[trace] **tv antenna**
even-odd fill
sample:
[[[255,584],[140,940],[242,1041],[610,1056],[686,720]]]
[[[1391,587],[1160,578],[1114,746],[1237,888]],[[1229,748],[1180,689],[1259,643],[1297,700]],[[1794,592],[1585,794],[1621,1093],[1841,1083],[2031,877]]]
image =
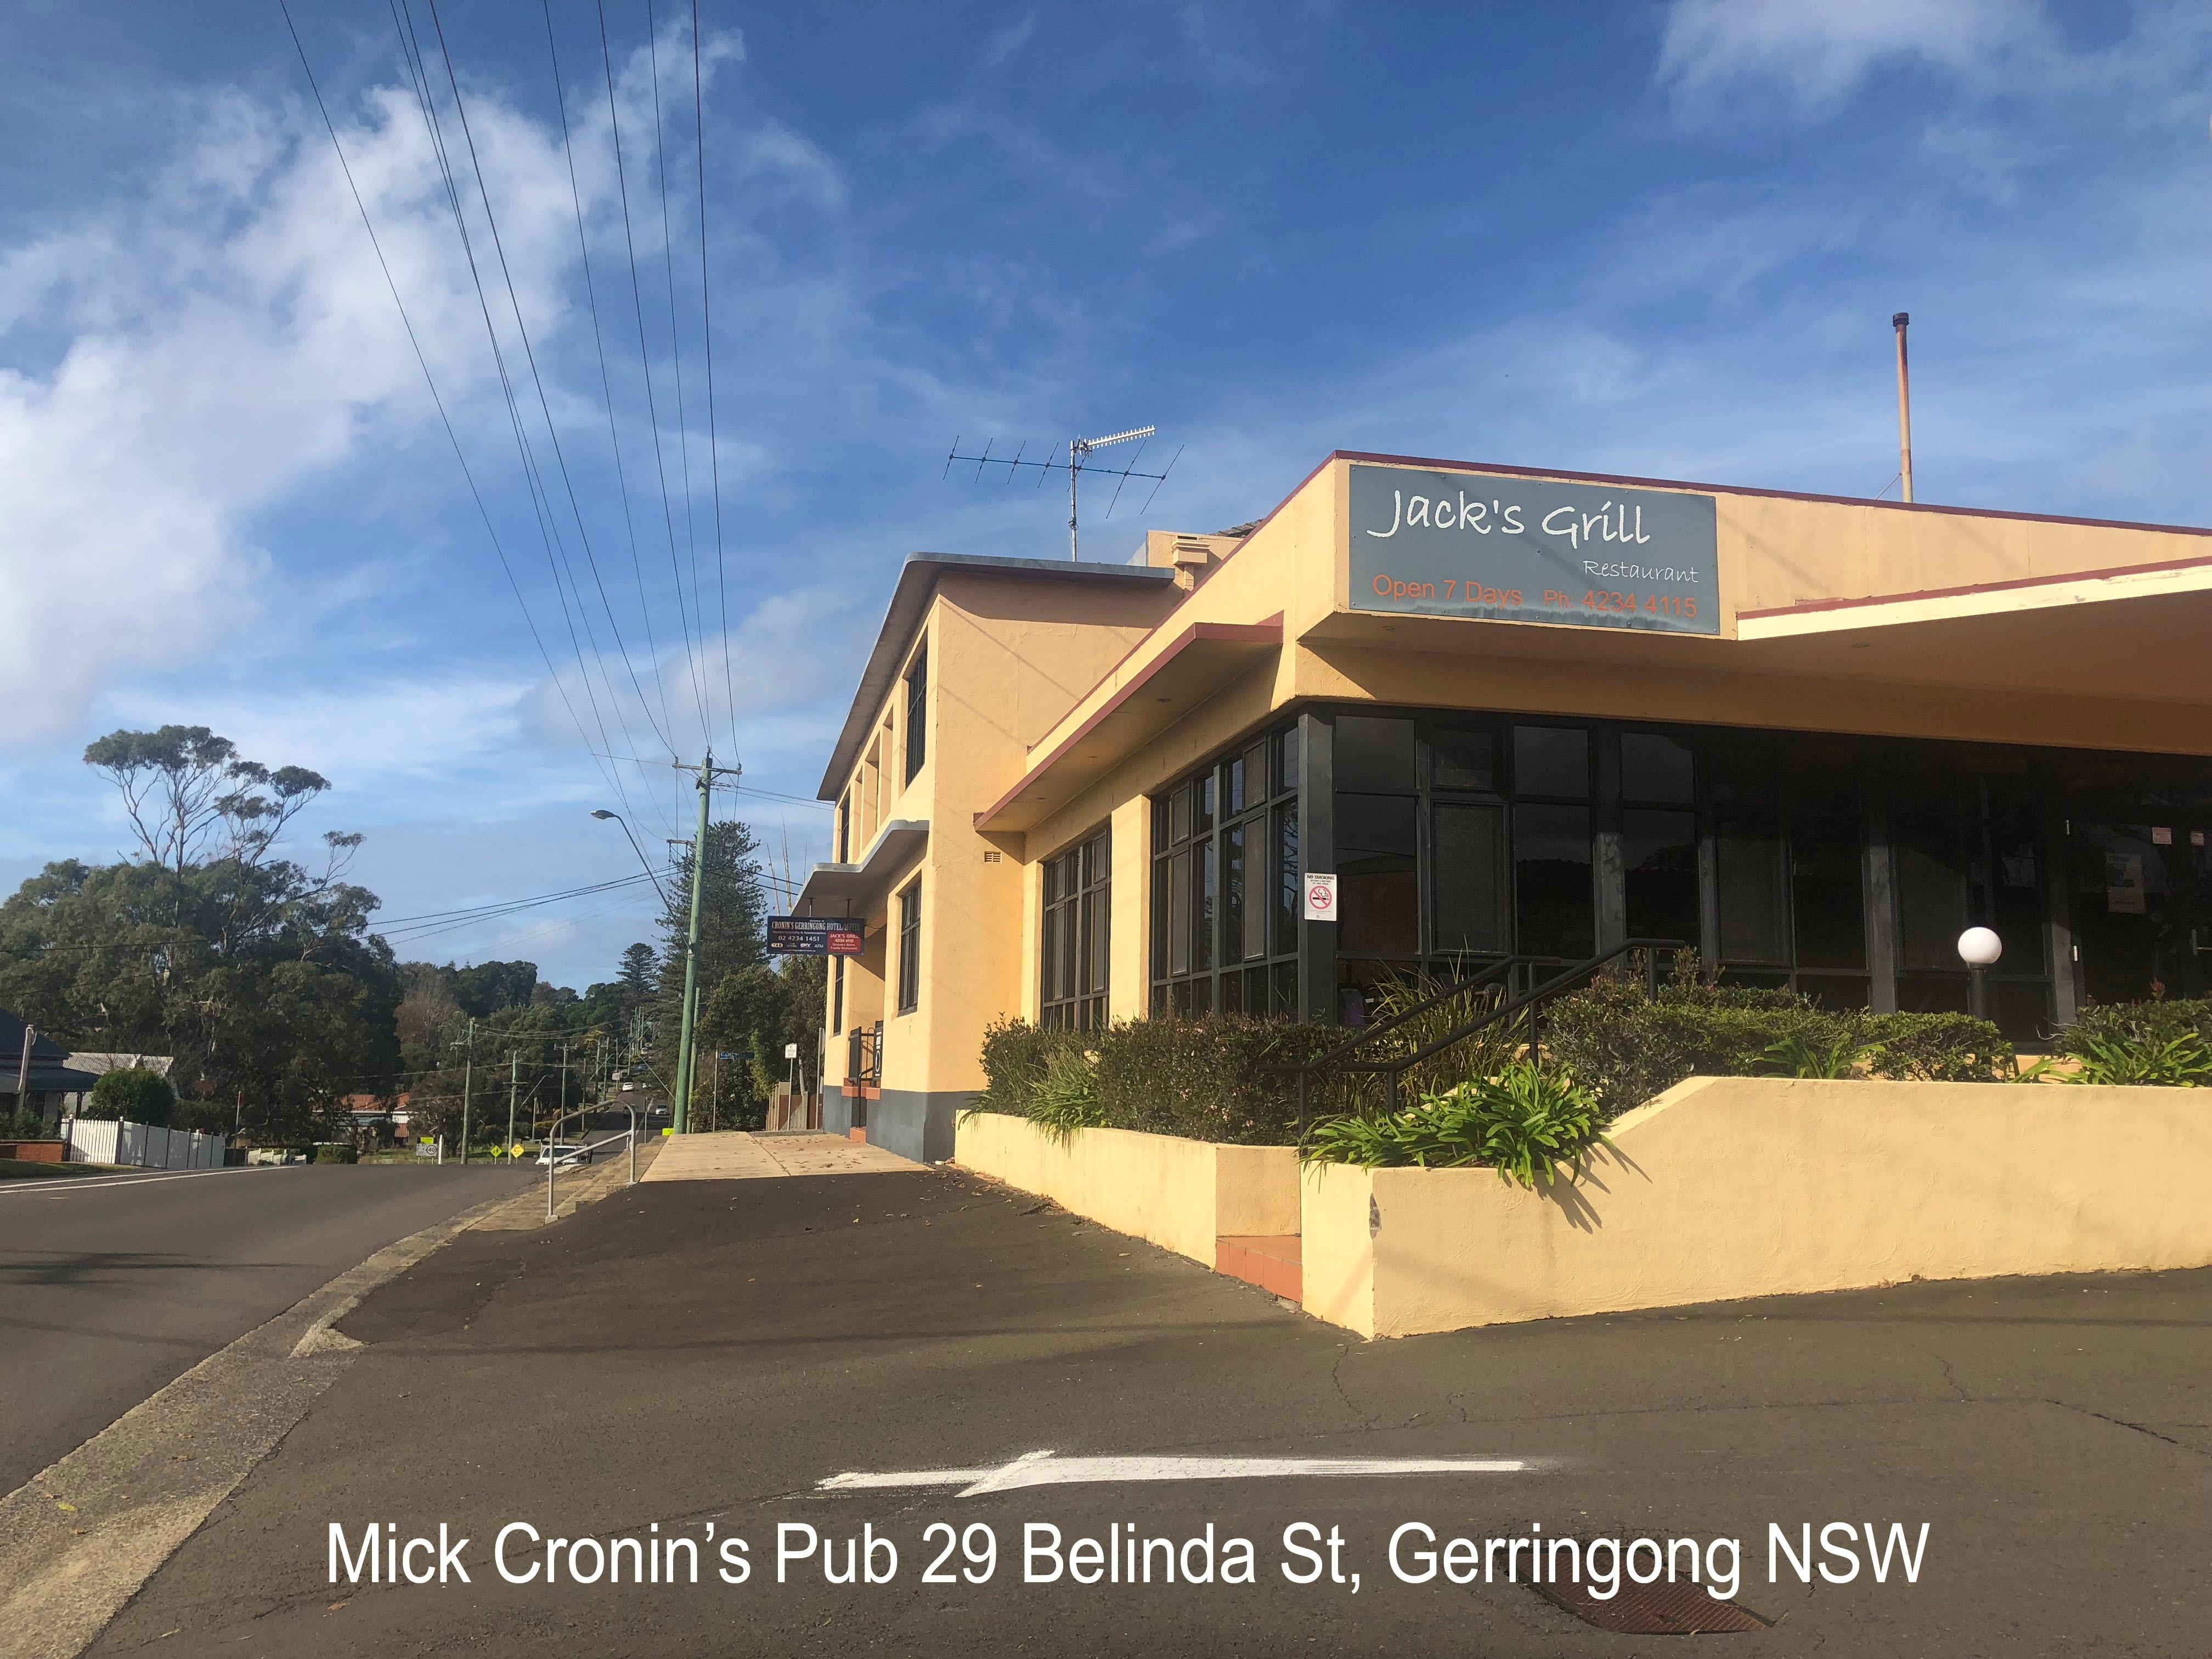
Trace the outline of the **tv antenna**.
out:
[[[1069,523],[1071,560],[1079,560],[1078,489],[1080,476],[1087,471],[1118,479],[1105,516],[1109,519],[1124,486],[1131,477],[1152,480],[1155,486],[1140,512],[1148,509],[1183,450],[1180,446],[1166,469],[1158,474],[1139,471],[1135,466],[1157,428],[1150,425],[1093,439],[1074,438],[1068,443],[1066,459],[1061,459],[1056,444],[1045,461],[1025,460],[1025,441],[1011,459],[991,454],[996,440],[988,441],[982,454],[961,454],[957,436],[946,463],[945,476],[952,464],[975,462],[979,481],[988,465],[1007,466],[1010,484],[1024,467],[1037,469],[1040,489],[1047,474],[1064,470],[1068,477],[1070,512]],[[1116,471],[1109,465],[1091,466],[1088,459],[1096,450],[1134,441],[1140,444],[1129,465]]]

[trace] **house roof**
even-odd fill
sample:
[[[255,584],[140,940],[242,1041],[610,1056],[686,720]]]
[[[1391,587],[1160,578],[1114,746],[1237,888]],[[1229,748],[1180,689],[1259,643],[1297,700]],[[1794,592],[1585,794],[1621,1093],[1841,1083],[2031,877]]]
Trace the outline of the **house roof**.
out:
[[[0,1008],[0,1071],[11,1085],[15,1070],[21,1061],[26,1023],[18,1015]],[[57,1066],[64,1066],[70,1054],[63,1046],[43,1036],[33,1035],[31,1054],[34,1070],[43,1064]]]
[[[67,1063],[73,1068],[98,1075],[120,1069],[132,1068],[150,1070],[165,1078],[170,1074],[173,1061],[172,1056],[121,1051],[74,1052],[69,1055]]]
[[[923,551],[908,555],[903,562],[876,641],[867,660],[817,794],[823,800],[836,801],[925,615],[939,580],[948,573],[963,570],[1030,580],[1103,586],[1166,587],[1173,585],[1176,573],[1170,568],[1000,557]]]

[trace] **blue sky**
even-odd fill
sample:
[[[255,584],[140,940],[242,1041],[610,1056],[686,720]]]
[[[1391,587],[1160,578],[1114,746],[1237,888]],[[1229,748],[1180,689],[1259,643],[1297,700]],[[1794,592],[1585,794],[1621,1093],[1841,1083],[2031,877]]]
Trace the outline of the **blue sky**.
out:
[[[0,583],[12,641],[0,654],[0,884],[59,856],[110,857],[125,845],[119,814],[76,756],[116,726],[207,723],[267,763],[312,765],[337,786],[306,827],[366,830],[357,874],[401,917],[611,879],[635,862],[593,806],[624,807],[650,848],[682,811],[660,736],[695,759],[702,704],[756,789],[738,808],[795,868],[823,854],[827,816],[810,799],[900,557],[919,548],[1051,557],[1065,547],[1053,492],[939,476],[953,434],[1036,447],[1149,421],[1182,458],[1149,513],[1093,522],[1086,549],[1121,558],[1146,527],[1211,530],[1262,514],[1334,447],[1873,495],[1895,475],[1890,313],[1913,313],[1916,472],[1920,500],[2160,521],[2212,522],[2207,434],[2212,17],[2201,4],[2039,6],[2032,0],[1460,7],[1243,4],[701,6],[715,447],[708,447],[690,8],[659,3],[659,149],[644,0],[606,0],[637,280],[627,251],[595,7],[551,0],[571,139],[564,151],[544,9],[510,0],[445,0],[441,19],[516,294],[500,281],[427,0],[408,0],[561,546],[549,555],[430,142],[386,4],[292,0],[301,38],[546,656],[540,656],[432,404],[273,0],[172,7],[20,3],[0,81]],[[630,896],[433,937],[402,954],[530,957],[564,983],[606,978],[650,908]]]

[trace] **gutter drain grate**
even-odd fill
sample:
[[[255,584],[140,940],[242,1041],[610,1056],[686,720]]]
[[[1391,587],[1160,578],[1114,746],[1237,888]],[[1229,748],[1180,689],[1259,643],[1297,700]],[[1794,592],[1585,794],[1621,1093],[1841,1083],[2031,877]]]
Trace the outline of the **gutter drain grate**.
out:
[[[1603,1600],[1594,1597],[1583,1585],[1570,1583],[1531,1584],[1540,1595],[1591,1626],[1613,1632],[1648,1635],[1728,1633],[1765,1630],[1771,1622],[1731,1601],[1714,1598],[1699,1583],[1682,1582],[1645,1585],[1624,1583],[1616,1596]]]

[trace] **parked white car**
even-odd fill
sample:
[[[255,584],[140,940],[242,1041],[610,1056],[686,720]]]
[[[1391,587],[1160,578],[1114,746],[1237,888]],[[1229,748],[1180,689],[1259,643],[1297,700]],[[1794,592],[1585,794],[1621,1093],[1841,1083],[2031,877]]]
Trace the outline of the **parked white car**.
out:
[[[568,1167],[592,1163],[595,1155],[595,1148],[588,1146],[566,1143],[556,1143],[540,1151],[536,1162],[540,1168],[550,1164],[557,1167]]]

